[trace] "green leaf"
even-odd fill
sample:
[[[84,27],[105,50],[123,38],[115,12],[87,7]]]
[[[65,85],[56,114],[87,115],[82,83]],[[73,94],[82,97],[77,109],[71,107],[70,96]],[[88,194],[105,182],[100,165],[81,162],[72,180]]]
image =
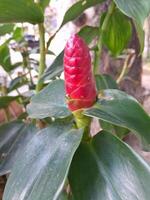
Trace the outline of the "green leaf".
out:
[[[12,4],[12,0],[0,0],[0,23],[11,23],[24,22],[28,22],[34,24],[43,22],[44,19],[42,11],[38,4],[36,4],[32,1],[34,0],[15,0]]]
[[[27,78],[25,76],[21,76],[19,77],[18,77],[12,80],[9,85],[8,92],[10,92],[16,89],[17,89],[22,86],[27,84],[28,82]]]
[[[49,4],[51,0],[40,0],[40,5],[43,9],[44,10]]]
[[[91,143],[87,144],[81,144],[76,153],[73,159],[70,170],[69,179],[71,186],[72,191],[75,199],[84,200],[145,200],[149,200],[150,192],[149,188],[150,178],[150,168],[147,163],[138,156],[130,147],[120,140],[111,134],[103,131],[96,135]]]
[[[12,67],[11,65],[10,54],[9,48],[7,43],[5,43],[1,45],[0,48],[0,64],[6,72],[7,72],[11,71]]]
[[[3,108],[9,107],[7,106],[13,101],[17,99],[18,99],[19,96],[0,96],[0,109]]]
[[[106,29],[102,37],[103,42],[111,52],[114,56],[118,55],[127,47],[128,43],[131,38],[132,34],[132,28],[131,23],[127,17],[117,9],[116,8],[112,15],[109,21],[108,22]]]
[[[97,75],[95,76],[97,89],[99,91],[105,89],[118,89],[118,86],[116,82],[110,75],[106,74],[101,74],[103,75]]]
[[[15,121],[13,122],[7,123],[3,125],[0,126],[0,156],[1,154],[0,161],[0,175],[6,174],[10,172],[17,158],[20,151],[30,140],[33,136],[35,132],[36,128],[32,125],[25,124],[20,121]]]
[[[78,35],[84,39],[87,44],[90,44],[95,37],[98,36],[99,31],[98,27],[88,26],[84,26],[78,33]]]
[[[117,5],[117,6],[123,13],[132,18],[139,24],[142,26],[144,23],[145,18],[149,15],[150,11],[150,4],[149,0],[114,0],[114,1]]]
[[[144,145],[145,149],[149,150],[150,148],[150,118],[147,113],[146,113],[138,102],[132,97],[121,91],[113,89],[103,90],[100,95],[99,93],[99,98],[97,102],[94,106],[89,109],[85,110],[84,114],[88,116],[95,117],[99,118],[100,119],[111,123],[119,126],[124,127],[132,131],[137,134],[141,138]]]
[[[136,30],[140,45],[140,53],[142,53],[144,49],[145,35],[145,33],[141,25],[140,25],[135,21],[133,21],[135,26]]]
[[[56,200],[59,196],[64,185],[73,156],[80,143],[82,136],[82,130],[72,129],[68,126],[62,126],[58,124],[53,124],[47,128],[42,130],[37,134],[33,138],[28,144],[21,152],[14,166],[11,174],[6,185],[3,199],[6,200],[14,199],[17,200],[46,200],[51,199]]]
[[[4,35],[12,32],[14,27],[14,24],[4,24],[0,25],[0,36],[3,36]]]
[[[42,78],[43,79],[47,80],[52,79],[52,78],[57,76],[61,74],[63,70],[63,63],[64,51],[62,51],[55,59],[53,63],[48,68],[45,72]]]
[[[12,36],[14,40],[18,42],[19,41],[22,39],[23,39],[23,29],[19,27],[18,27],[14,30],[13,35],[14,36]]]
[[[83,10],[87,10],[86,9],[101,3],[105,0],[102,0],[79,0],[78,2],[74,4],[69,8],[65,14],[64,18],[63,19],[63,23],[62,21],[61,27],[68,22],[71,21],[75,19],[85,11]]]
[[[118,86],[115,80],[113,80],[113,79],[110,75],[104,74],[102,75],[97,75],[95,76],[97,89],[98,91],[106,89],[118,89]],[[102,129],[117,135],[118,137],[122,138],[129,133],[129,130],[125,128],[117,126],[108,122],[102,120],[98,120],[100,121],[100,124]]]
[[[67,107],[65,100],[64,85],[64,81],[60,80],[56,80],[54,81],[53,81],[46,87],[40,92],[36,95],[32,97],[31,102],[27,107],[27,111],[29,115],[29,117],[34,118],[42,119],[43,118],[50,117],[61,118],[69,116],[71,114]]]

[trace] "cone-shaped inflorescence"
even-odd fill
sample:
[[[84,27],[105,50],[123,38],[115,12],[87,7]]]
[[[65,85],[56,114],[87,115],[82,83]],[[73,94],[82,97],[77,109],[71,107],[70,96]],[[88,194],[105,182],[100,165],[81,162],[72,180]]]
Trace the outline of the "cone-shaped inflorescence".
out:
[[[88,46],[85,43],[79,36],[75,34],[68,41],[65,48],[64,59],[64,66],[65,86],[66,94],[68,106],[71,111],[75,111],[83,108],[87,108],[92,106],[96,99],[96,88],[94,76],[93,77],[91,66],[91,59]]]

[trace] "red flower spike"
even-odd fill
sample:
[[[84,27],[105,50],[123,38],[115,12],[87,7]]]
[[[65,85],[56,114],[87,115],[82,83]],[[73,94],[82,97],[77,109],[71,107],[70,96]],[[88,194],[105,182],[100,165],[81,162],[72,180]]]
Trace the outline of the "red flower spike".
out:
[[[96,99],[96,88],[94,76],[93,77],[91,66],[91,59],[88,46],[85,43],[79,36],[75,34],[68,41],[65,48],[64,57],[64,66],[65,86],[66,94],[67,98],[67,102],[68,106],[71,111],[75,111],[83,108],[87,108],[92,106]]]

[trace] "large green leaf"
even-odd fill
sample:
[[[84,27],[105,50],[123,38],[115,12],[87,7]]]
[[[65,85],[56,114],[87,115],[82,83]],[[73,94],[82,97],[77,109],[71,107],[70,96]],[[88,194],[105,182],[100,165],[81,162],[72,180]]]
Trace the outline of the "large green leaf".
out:
[[[13,166],[17,159],[18,155],[19,152],[20,154],[21,149],[30,141],[34,134],[36,129],[35,126],[22,123],[21,121],[16,121],[8,123],[0,126],[0,156],[1,154],[0,161],[0,175],[2,175],[10,172]]]
[[[86,110],[84,113],[86,115],[99,118],[100,119],[111,123],[120,126],[124,127],[132,131],[137,134],[141,138],[146,149],[149,150],[150,148],[150,118],[147,113],[146,113],[138,102],[132,97],[121,91],[113,89],[110,89],[102,91],[96,104],[91,108]]]
[[[106,89],[118,89],[117,83],[115,81],[111,76],[106,74],[101,74],[103,75],[97,75],[95,76],[97,89],[99,91]],[[120,127],[105,121],[101,120],[100,121],[99,119],[100,123],[102,129],[110,132],[117,135],[121,138],[122,138],[127,134],[129,133],[129,130],[123,127]]]
[[[67,107],[65,100],[64,85],[64,81],[60,80],[56,80],[54,81],[53,81],[46,87],[40,92],[36,95],[32,97],[31,102],[27,107],[27,111],[29,115],[29,117],[34,118],[43,119],[41,118],[51,117],[60,118],[69,116],[71,114]]]
[[[8,33],[11,33],[13,31],[14,25],[15,24],[3,24],[1,25],[0,26],[0,36],[2,36]]]
[[[137,21],[138,24],[143,25],[144,23],[145,18],[149,15],[150,11],[150,4],[149,0],[114,0],[114,1],[117,5],[118,7],[123,13],[132,18],[136,21]]]
[[[44,19],[43,14],[41,9],[38,5],[33,2],[33,0],[16,0],[12,2],[12,0],[0,0],[0,23],[9,23],[14,22],[12,23],[21,22],[27,22],[32,23],[34,24],[43,22]]]
[[[63,21],[61,26],[62,26],[68,22],[73,20],[75,19],[85,11],[83,10],[85,10],[90,7],[94,6],[103,2],[105,0],[85,0],[87,1],[83,0],[79,0],[79,1],[71,6],[67,11],[64,16]]]
[[[149,200],[150,194],[149,186],[150,180],[150,168],[147,163],[143,160],[127,145],[111,134],[103,131],[95,137],[91,143],[87,144],[81,144],[74,157],[71,166],[69,177],[70,182],[72,191],[75,199],[80,200]]]
[[[131,38],[132,32],[132,28],[131,23],[127,17],[117,9],[116,8],[112,15],[109,21],[108,22],[106,29],[102,37],[103,42],[111,52],[114,55],[118,55],[127,47],[128,43]]]
[[[42,130],[37,134],[33,138],[28,144],[21,152],[14,166],[11,174],[8,180],[4,194],[3,200],[7,200],[56,200],[59,196],[65,182],[72,159],[75,152],[78,147],[82,137],[82,130],[72,129],[68,126],[62,126],[58,124],[53,124],[47,128]]]

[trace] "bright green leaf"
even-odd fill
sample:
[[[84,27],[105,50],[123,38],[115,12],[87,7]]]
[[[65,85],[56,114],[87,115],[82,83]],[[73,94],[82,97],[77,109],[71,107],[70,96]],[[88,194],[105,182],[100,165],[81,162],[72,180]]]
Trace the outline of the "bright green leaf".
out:
[[[33,2],[33,0],[16,0],[12,2],[12,0],[0,0],[0,23],[9,23],[24,22],[28,22],[34,24],[43,22],[44,19],[43,14],[41,9],[38,5]]]
[[[9,48],[7,43],[4,43],[4,44],[0,46],[0,64],[6,72],[7,72],[11,71],[12,67],[11,63],[10,54]]]
[[[92,116],[119,126],[124,127],[132,131],[137,134],[141,138],[144,145],[145,149],[149,150],[150,148],[150,118],[147,113],[146,113],[138,102],[132,97],[121,91],[113,89],[107,89],[109,90],[104,90],[99,94],[99,98],[97,102],[92,108],[85,110],[85,115]]]
[[[131,148],[116,137],[109,133],[103,131],[94,137],[92,142],[88,144],[84,143],[79,147],[73,159],[71,166],[69,177],[69,181],[71,185],[72,192],[76,200],[149,200],[150,194],[149,186],[150,180],[150,168],[147,163],[138,156]]]
[[[44,118],[49,117],[61,118],[69,116],[71,114],[67,107],[65,99],[64,85],[64,81],[60,80],[56,80],[54,81],[53,81],[46,87],[41,91],[39,93],[32,97],[31,102],[27,107],[27,111],[30,117],[32,118],[36,118],[40,119]]]
[[[82,136],[82,130],[72,129],[68,126],[62,126],[58,124],[53,124],[47,128],[42,130],[34,136],[32,140],[28,144],[20,153],[16,162],[12,170],[12,172],[6,185],[3,199],[6,200],[14,199],[17,200],[56,200],[59,196],[64,185],[73,156],[80,143]]]
[[[132,28],[130,20],[122,13],[117,9],[116,8],[112,15],[109,21],[108,22],[106,29],[102,37],[103,42],[111,52],[115,56],[120,54],[127,46],[130,39],[131,39],[132,33]]]

